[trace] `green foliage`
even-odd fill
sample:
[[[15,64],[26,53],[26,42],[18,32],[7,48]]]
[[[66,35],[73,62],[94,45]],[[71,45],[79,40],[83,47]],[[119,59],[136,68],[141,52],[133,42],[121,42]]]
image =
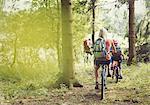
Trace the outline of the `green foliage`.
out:
[[[40,62],[40,66],[38,63],[35,68],[31,68],[27,66],[29,65],[15,65],[15,67],[11,68],[5,65],[1,65],[0,68],[0,81],[4,83],[5,83],[1,88],[0,90],[3,91],[4,97],[7,99],[15,99],[19,97],[25,96],[36,95],[34,96],[43,95],[47,95],[47,88],[53,84],[54,84],[57,78],[57,74],[59,71],[57,67],[51,63],[47,64],[43,64],[43,66]]]
[[[47,15],[49,11],[43,10],[44,9],[37,11],[33,13],[20,12],[20,13],[10,15],[10,16],[6,18],[7,23],[4,24],[8,24],[7,25],[3,31],[4,32],[14,33],[18,38],[18,40],[22,43],[18,44],[23,46],[26,45],[31,45],[35,46],[39,45],[39,46],[44,44],[48,44],[52,47],[53,46],[55,46],[54,40],[57,40],[55,39],[56,33],[56,27],[52,27],[53,23],[52,20],[49,19],[49,15],[48,17]]]
[[[35,67],[31,67],[27,65],[23,65],[23,64],[16,65],[12,68],[9,67],[5,65],[1,65],[0,68],[0,79],[5,81],[16,82],[29,80],[30,82],[30,80],[37,81],[35,80],[40,81],[47,81],[51,80],[52,83],[52,81],[54,82],[56,77],[55,75],[59,72],[57,67],[52,64],[52,63],[43,64],[39,63],[42,65],[36,64]]]
[[[150,21],[149,15],[150,17],[150,12],[149,11],[144,15],[143,19],[141,19],[139,23],[137,22],[138,23],[136,29],[137,29],[136,33],[137,37],[137,43],[140,45],[144,43],[148,43],[150,39],[149,34],[150,36],[150,24],[149,19]]]
[[[6,100],[7,99],[17,99],[15,98],[31,95],[37,96],[40,95],[48,95],[48,89],[56,80],[61,75],[57,75],[60,71],[57,66],[58,62],[58,55],[56,54],[57,50],[62,50],[59,48],[57,49],[58,34],[61,34],[61,30],[62,26],[59,27],[57,26],[60,21],[58,6],[56,0],[33,0],[32,8],[27,11],[22,10],[17,12],[5,12],[0,10],[0,67],[0,93],[2,90]],[[93,79],[91,75],[89,76],[92,64],[88,64],[88,67],[83,64],[83,52],[82,48],[83,40],[87,35],[91,33],[91,23],[92,17],[90,4],[88,0],[73,0],[73,33],[73,50],[74,52],[76,76],[86,83],[94,83]],[[109,10],[104,10],[96,6],[96,18],[98,19],[96,22],[96,30],[99,30],[100,27],[103,26],[109,27],[111,29],[115,32],[120,32],[127,33],[127,18],[128,16],[126,10],[123,12],[116,12],[116,14],[112,14],[109,16],[103,16],[108,14]],[[132,79],[129,74],[133,71],[123,71],[130,77],[125,80],[127,84],[120,85],[120,87],[125,86],[129,86],[133,83],[136,87],[138,83],[145,85],[142,81],[149,83],[144,77],[143,75],[146,75],[147,72],[143,71],[142,72],[136,71]],[[149,14],[146,17],[140,25],[138,25],[139,29],[138,34],[142,33],[141,36],[147,35],[149,31],[147,27]],[[135,80],[136,76],[139,77],[139,80],[127,83],[129,79]],[[113,10],[118,11],[122,11],[121,7],[116,9],[110,8]],[[65,86],[61,85],[63,91],[67,91]],[[122,4],[125,3],[124,0],[119,0]],[[121,17],[122,21],[123,19],[122,23],[118,21]],[[16,62],[13,65],[13,60]],[[120,17],[120,14],[124,16]],[[118,27],[115,27],[117,23]],[[135,67],[131,69],[135,70]],[[142,70],[146,70],[143,67]],[[141,84],[140,88],[143,86]],[[0,2],[2,4],[2,0]],[[57,33],[59,29],[59,33]],[[141,76],[139,75],[141,72]]]
[[[128,0],[118,0],[118,2],[121,2],[119,3],[124,4],[128,2]]]
[[[88,10],[88,1],[86,0],[76,0],[78,1],[73,1],[73,11],[77,12],[76,13],[84,15]]]

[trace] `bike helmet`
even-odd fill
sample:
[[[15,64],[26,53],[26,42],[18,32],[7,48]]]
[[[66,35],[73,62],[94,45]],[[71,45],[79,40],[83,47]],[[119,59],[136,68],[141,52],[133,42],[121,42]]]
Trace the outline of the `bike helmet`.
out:
[[[116,45],[118,45],[118,41],[117,40],[113,40],[113,43]]]

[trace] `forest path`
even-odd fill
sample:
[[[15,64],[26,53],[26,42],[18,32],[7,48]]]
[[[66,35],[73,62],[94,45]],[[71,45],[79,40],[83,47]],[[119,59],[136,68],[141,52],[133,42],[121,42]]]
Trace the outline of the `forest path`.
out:
[[[2,103],[0,105],[150,105],[150,88],[149,90],[150,84],[150,77],[149,79],[150,71],[150,65],[145,64],[141,66],[136,66],[128,68],[123,72],[124,76],[122,80],[117,83],[114,82],[116,81],[111,79],[113,78],[108,78],[107,81],[107,86],[108,88],[105,93],[105,98],[104,100],[100,100],[101,96],[101,92],[94,89],[95,86],[93,80],[92,71],[87,72],[87,74],[92,78],[89,78],[89,82],[87,82],[83,83],[83,88],[74,88],[68,89],[64,87],[61,89],[49,89],[48,93],[45,97],[45,95],[41,96],[28,96],[23,98],[19,98],[15,100],[11,101],[11,103],[8,102]]]
[[[51,92],[50,92],[48,96],[44,97],[40,97],[36,98],[28,97],[28,99],[20,99],[15,101],[12,105],[134,105],[132,104],[139,105],[143,105],[143,101],[145,100],[147,101],[145,104],[146,105],[148,105],[150,96],[145,95],[145,97],[142,97],[144,100],[142,99],[141,98],[141,97],[137,98],[138,94],[140,93],[138,89],[134,88],[133,89],[129,89],[123,88],[125,89],[119,89],[115,88],[116,86],[109,87],[106,92],[106,95],[104,100],[100,100],[101,94],[99,93],[101,92],[94,89],[94,85],[90,84],[92,85],[84,85],[84,87],[82,88],[74,88],[70,90],[62,90],[61,92],[54,90]]]

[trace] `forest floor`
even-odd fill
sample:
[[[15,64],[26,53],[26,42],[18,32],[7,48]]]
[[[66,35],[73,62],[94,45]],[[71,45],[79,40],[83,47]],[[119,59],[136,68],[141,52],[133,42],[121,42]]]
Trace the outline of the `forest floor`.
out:
[[[81,76],[77,76],[79,80],[83,83],[83,88],[72,88],[68,89],[64,87],[61,88],[63,89],[48,89],[48,91],[46,91],[46,94],[36,95],[28,95],[20,97],[10,99],[6,99],[2,97],[4,96],[0,94],[0,105],[150,105],[150,64],[139,64],[141,65],[129,67],[125,66],[123,68],[123,79],[117,83],[114,82],[116,81],[109,78],[107,80],[107,84],[108,90],[107,88],[105,98],[104,100],[100,100],[101,92],[94,89],[94,75],[92,70],[84,70],[83,75],[79,74],[77,74]],[[0,85],[0,86],[4,86],[1,80]],[[3,92],[1,91],[0,91],[1,94]],[[87,68],[84,69],[88,69],[88,66]]]

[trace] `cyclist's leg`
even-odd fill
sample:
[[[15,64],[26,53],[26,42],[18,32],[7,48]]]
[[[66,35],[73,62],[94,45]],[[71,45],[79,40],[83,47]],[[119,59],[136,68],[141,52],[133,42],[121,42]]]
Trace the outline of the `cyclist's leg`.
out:
[[[86,58],[87,56],[86,60],[88,64],[88,52],[86,52],[87,55]]]
[[[87,64],[90,60],[90,58],[92,55],[91,51],[86,51],[86,58]]]
[[[111,58],[110,69],[113,70],[113,65],[114,57],[112,56]]]
[[[100,66],[99,65],[99,60],[94,59],[96,60],[94,60],[94,64],[95,76],[95,80],[96,84],[95,89],[99,89],[98,84],[98,80],[99,74],[98,70]]]
[[[113,65],[112,63],[113,69],[113,73],[112,78],[113,78],[115,74],[116,76],[116,73],[115,69],[118,64],[119,63],[115,60],[113,60]]]
[[[113,70],[112,74],[112,78],[114,78],[115,73],[114,68],[115,62],[116,61],[112,60],[111,70]]]
[[[87,63],[87,53],[88,52],[84,51],[84,63]]]
[[[119,79],[120,79],[124,78],[122,77],[122,73],[121,62],[118,63],[119,71]]]
[[[104,83],[105,89],[107,89],[106,84],[106,73],[107,65],[103,66],[105,67],[104,70]]]
[[[94,67],[95,71],[95,81],[98,82],[99,72],[98,71],[99,67],[96,66]]]
[[[111,66],[112,62],[110,61],[111,62],[107,65],[107,69],[108,73],[107,71],[107,77],[111,77],[110,70],[111,70]]]

